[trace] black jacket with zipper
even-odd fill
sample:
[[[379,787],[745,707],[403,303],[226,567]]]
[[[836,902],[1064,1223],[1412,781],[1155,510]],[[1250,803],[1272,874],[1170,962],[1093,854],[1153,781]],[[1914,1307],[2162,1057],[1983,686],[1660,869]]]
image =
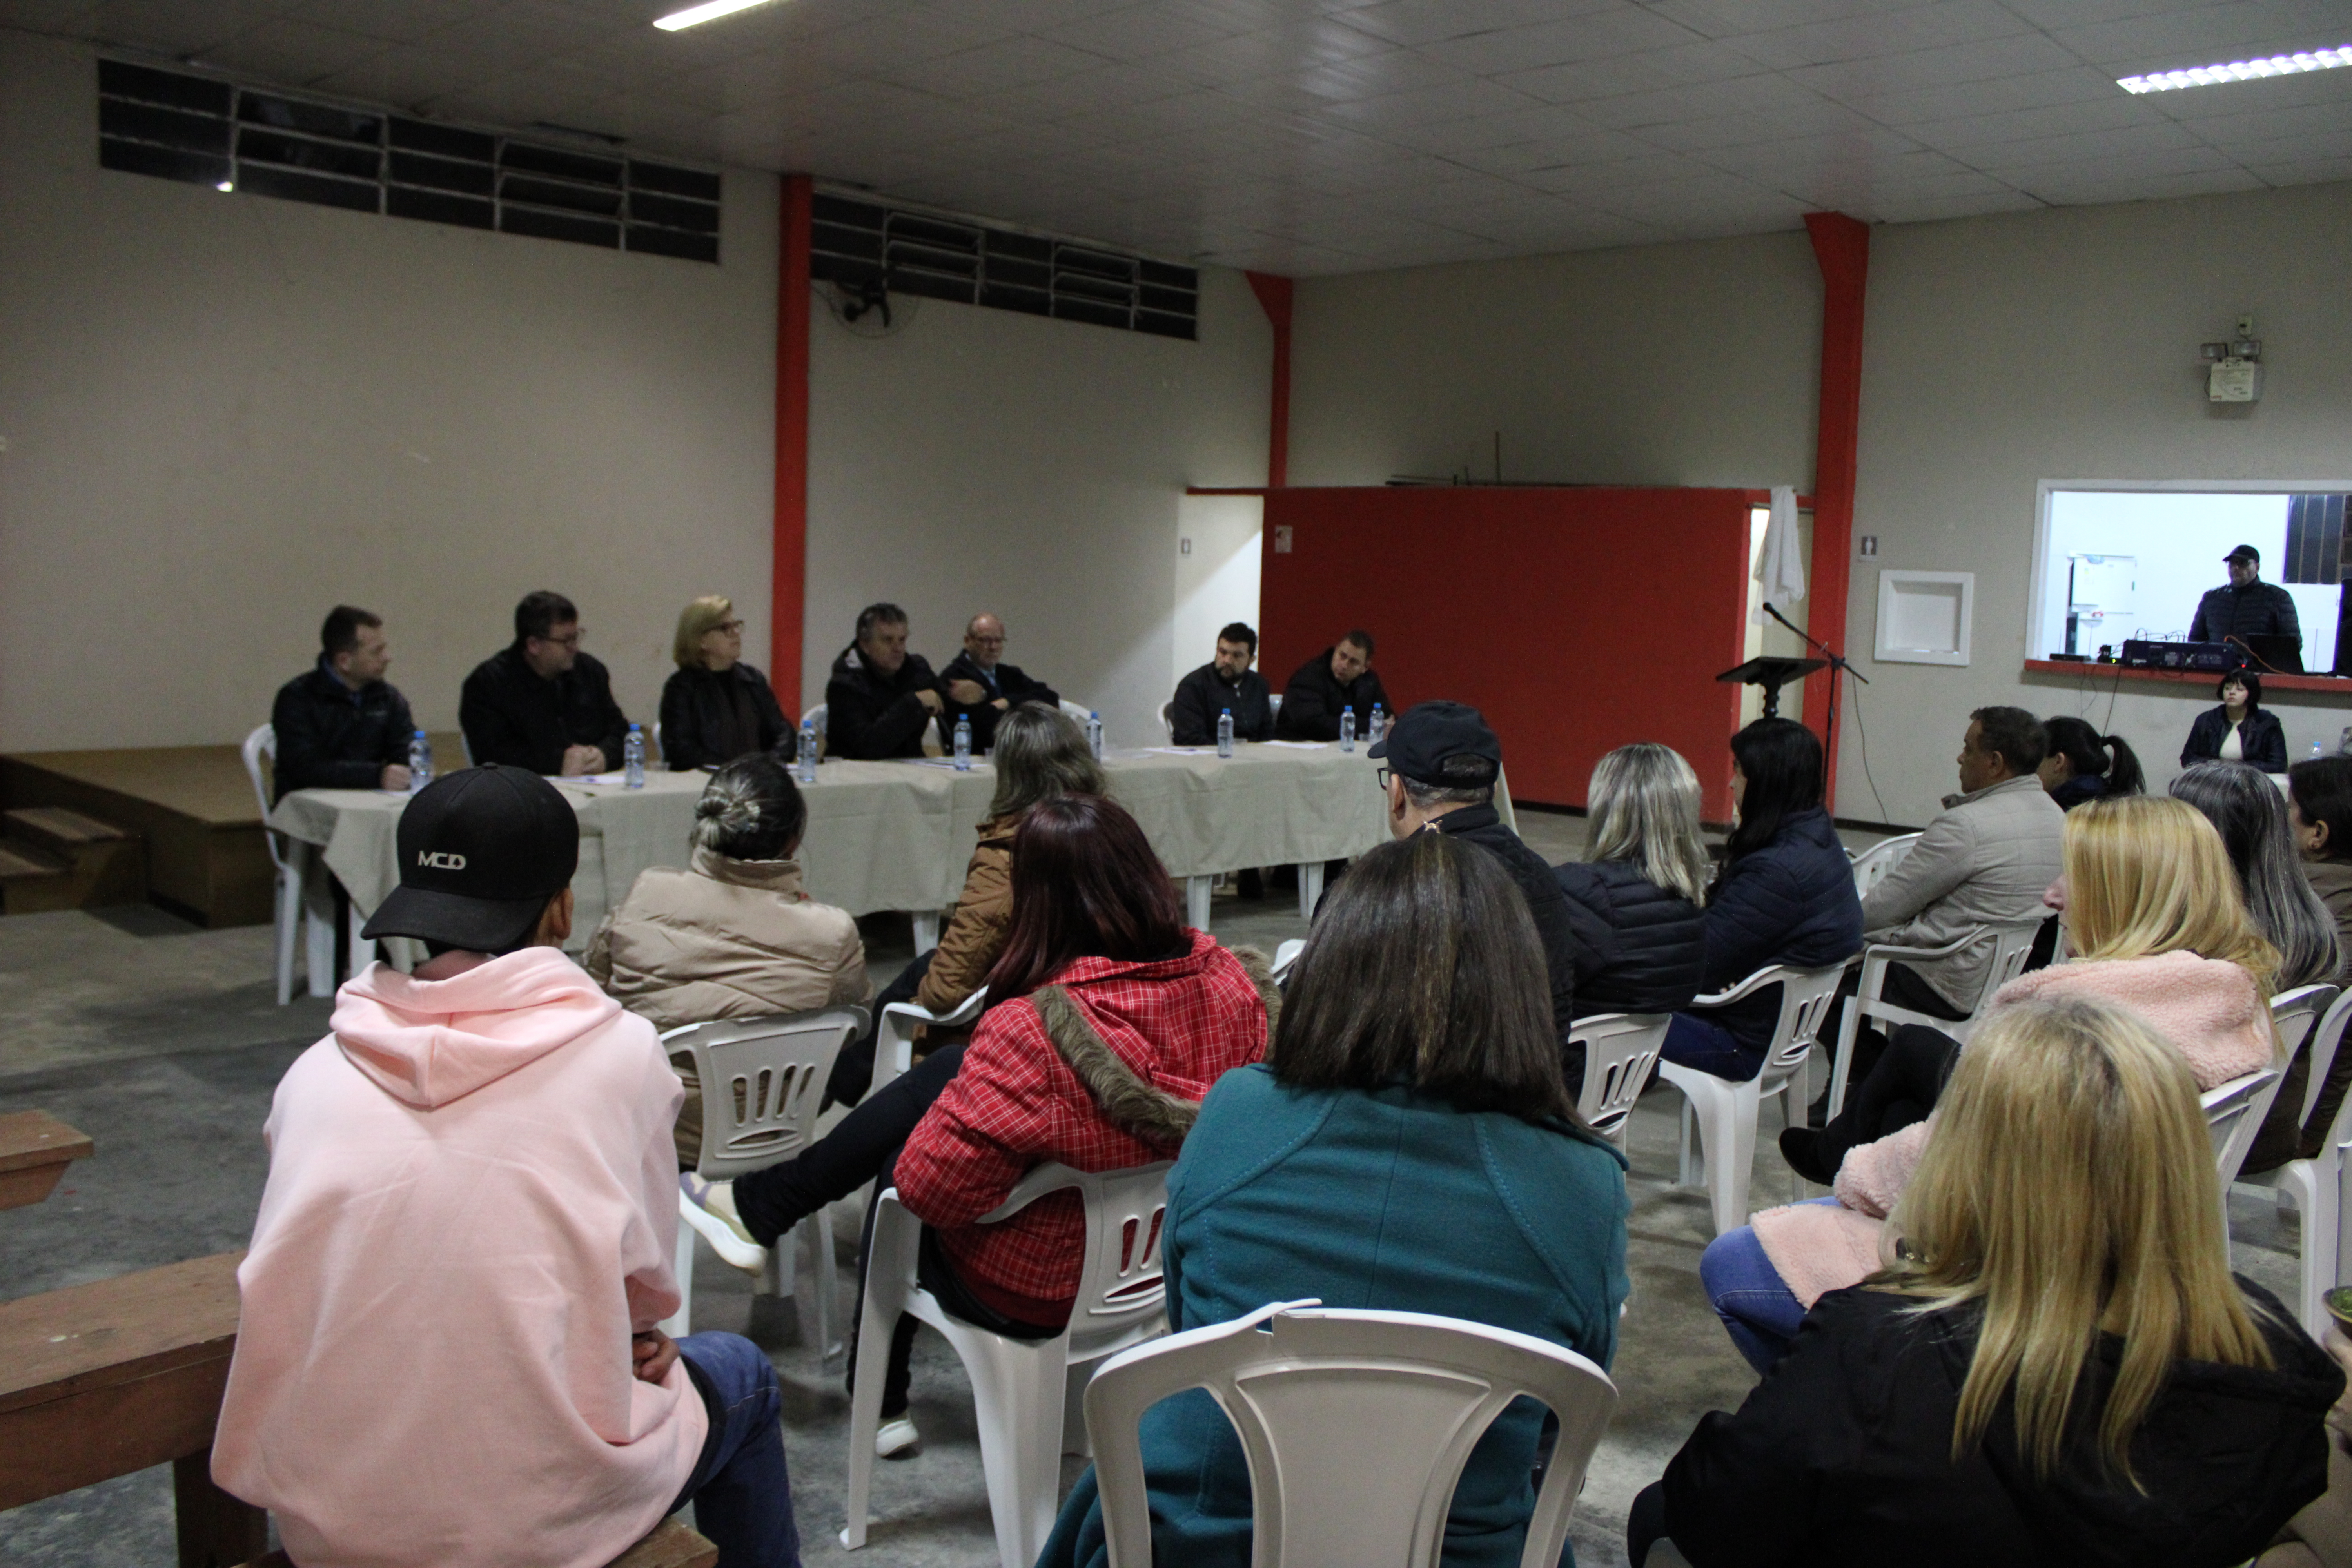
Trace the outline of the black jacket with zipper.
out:
[[[854,643],[834,661],[826,689],[825,755],[863,761],[923,756],[922,735],[932,716],[919,697],[923,690],[939,692],[941,685],[925,658],[908,652],[896,673],[886,676],[869,668]]]
[[[1700,992],[1705,979],[1706,922],[1698,904],[1652,883],[1630,861],[1570,862],[1554,869],[1577,940],[1573,1008],[1578,1016],[1606,1013],[1671,1013],[1685,1007]]]
[[[665,682],[660,706],[662,759],[671,772],[727,763],[744,752],[730,752],[719,738],[730,731],[733,716],[730,710],[740,693],[758,720],[756,752],[767,752],[788,763],[797,756],[797,729],[784,714],[766,677],[755,668],[739,661],[721,673],[701,667],[680,667]]]

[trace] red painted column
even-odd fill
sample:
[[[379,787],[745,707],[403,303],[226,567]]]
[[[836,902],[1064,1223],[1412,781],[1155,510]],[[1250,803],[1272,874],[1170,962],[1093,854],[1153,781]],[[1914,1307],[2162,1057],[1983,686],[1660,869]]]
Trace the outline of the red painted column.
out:
[[[777,328],[770,680],[788,721],[798,721],[806,583],[812,179],[793,174],[782,180],[781,248]]]
[[[1252,271],[1245,274],[1274,329],[1274,348],[1268,487],[1279,489],[1286,485],[1287,431],[1290,396],[1292,327],[1294,280],[1288,278]]]
[[[1808,621],[1809,635],[1842,654],[1851,654],[1845,644],[1853,544],[1853,505],[1857,468],[1864,299],[1870,233],[1865,224],[1839,212],[1807,213],[1805,221],[1824,287]],[[1829,803],[1834,813],[1839,731],[1831,705],[1828,671],[1808,679],[1803,703],[1807,724],[1824,739]]]

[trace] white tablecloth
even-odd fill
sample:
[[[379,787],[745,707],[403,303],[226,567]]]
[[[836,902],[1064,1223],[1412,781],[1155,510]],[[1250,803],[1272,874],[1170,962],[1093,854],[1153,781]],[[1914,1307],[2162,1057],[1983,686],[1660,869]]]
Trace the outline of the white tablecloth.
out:
[[[1378,845],[1388,834],[1382,801],[1363,750],[1244,743],[1232,760],[1219,759],[1213,750],[1115,752],[1105,758],[1113,795],[1133,813],[1172,876],[1183,878],[1252,867],[1349,858]],[[967,773],[928,763],[827,761],[803,792],[811,816],[800,855],[812,897],[854,912],[942,910],[952,905],[995,785],[993,768],[980,762]],[[700,772],[650,773],[639,791],[613,781],[553,780],[578,813],[583,840],[575,891],[575,952],[647,867],[687,863],[696,804],[709,777]],[[373,911],[397,880],[396,829],[406,795],[375,791],[310,789],[291,793],[275,808],[269,826],[316,847],[361,911]]]

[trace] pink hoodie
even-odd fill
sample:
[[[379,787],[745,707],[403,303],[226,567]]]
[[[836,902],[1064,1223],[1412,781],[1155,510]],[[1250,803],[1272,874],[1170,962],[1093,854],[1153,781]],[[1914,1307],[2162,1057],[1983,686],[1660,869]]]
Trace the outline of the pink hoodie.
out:
[[[676,1164],[671,1129],[683,1093],[647,1023],[625,1012],[560,952],[533,947],[431,983],[376,964],[341,989],[330,1035],[301,1056],[279,1083],[266,1131],[272,1161],[249,1255],[241,1267],[242,1325],[213,1451],[213,1475],[225,1489],[277,1514],[286,1550],[302,1568],[406,1568],[449,1562],[482,1568],[602,1568],[659,1522],[698,1461],[708,1415],[681,1364],[657,1385],[633,1378],[630,1337],[675,1311]]]

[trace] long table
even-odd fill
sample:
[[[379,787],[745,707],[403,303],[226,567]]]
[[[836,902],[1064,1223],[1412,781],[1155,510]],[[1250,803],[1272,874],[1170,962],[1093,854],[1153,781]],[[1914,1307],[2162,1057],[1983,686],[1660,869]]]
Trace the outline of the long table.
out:
[[[1206,929],[1210,878],[1242,868],[1293,863],[1302,866],[1302,900],[1309,901],[1323,862],[1359,855],[1387,837],[1384,805],[1370,759],[1331,744],[1238,743],[1234,758],[1221,760],[1211,748],[1109,752],[1104,759],[1112,795],[1132,812],[1171,875],[1186,882],[1192,922]],[[810,817],[800,856],[811,896],[855,913],[908,910],[917,918],[919,949],[934,938],[939,911],[952,906],[996,784],[992,765],[978,761],[965,773],[936,761],[873,763],[827,760],[802,792]],[[572,947],[577,952],[646,867],[687,863],[696,805],[708,774],[649,773],[642,789],[627,789],[617,776],[552,780],[578,813],[582,835]],[[377,791],[310,789],[289,793],[268,818],[271,827],[316,851],[351,896],[356,921],[373,910],[397,882],[396,831],[406,795]]]

